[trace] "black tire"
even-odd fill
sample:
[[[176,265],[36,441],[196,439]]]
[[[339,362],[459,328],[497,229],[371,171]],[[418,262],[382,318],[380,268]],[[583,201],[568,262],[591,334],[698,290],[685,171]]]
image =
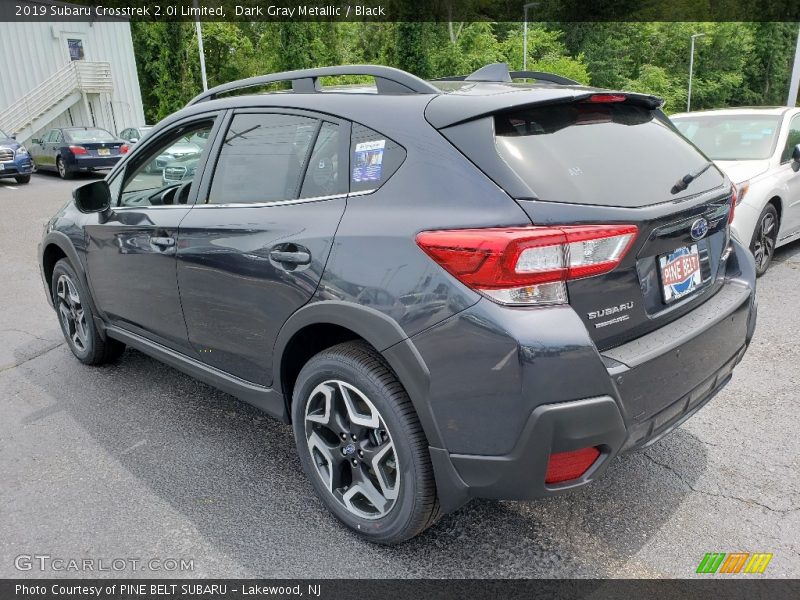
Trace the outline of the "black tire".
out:
[[[762,276],[768,269],[773,259],[777,243],[777,238],[779,227],[779,219],[777,211],[774,205],[769,202],[764,209],[758,219],[751,242],[750,249],[754,257],[756,265],[756,273],[757,277]]]
[[[16,176],[15,179],[18,184],[25,184],[29,183],[31,179],[31,175],[30,174],[26,175]]]
[[[116,361],[125,350],[125,345],[118,341],[108,338],[104,340],[97,331],[87,293],[70,263],[67,259],[61,259],[55,265],[51,281],[52,296],[63,334],[73,354],[84,364],[97,365]]]
[[[300,372],[294,389],[292,411],[294,433],[303,468],[318,496],[329,510],[346,526],[371,542],[382,544],[396,544],[418,535],[434,523],[439,516],[439,507],[427,441],[413,406],[402,385],[377,351],[364,342],[347,342],[324,350],[310,359]],[[368,400],[356,413],[377,418],[379,424],[376,428],[352,426],[353,444],[349,438],[342,441],[336,432],[323,425],[307,420],[308,415],[326,419],[337,429],[346,427],[338,417],[329,416],[337,411],[332,408],[323,415],[311,404],[328,397],[323,391],[315,396],[311,392],[342,384],[353,387],[347,393]],[[337,488],[332,478],[325,479],[325,456],[312,449],[311,437],[316,433],[333,449],[329,455],[340,461],[339,468],[329,470],[338,474],[336,481],[344,485]],[[350,506],[342,499],[357,488],[368,489],[392,505],[382,513],[380,509],[369,512],[378,504],[371,504],[366,495],[355,493],[350,499]],[[372,488],[365,487],[368,477],[374,484]],[[351,463],[359,463],[358,456],[364,459],[350,471]],[[335,394],[332,401],[343,403],[342,396],[339,400]],[[378,414],[371,413],[370,402]],[[364,511],[355,507],[360,501]],[[382,482],[395,484],[390,488]],[[354,511],[370,516],[364,517]]]
[[[62,157],[58,156],[56,160],[56,168],[58,173],[61,178],[65,180],[69,180],[74,178],[74,173],[67,168],[63,161]]]

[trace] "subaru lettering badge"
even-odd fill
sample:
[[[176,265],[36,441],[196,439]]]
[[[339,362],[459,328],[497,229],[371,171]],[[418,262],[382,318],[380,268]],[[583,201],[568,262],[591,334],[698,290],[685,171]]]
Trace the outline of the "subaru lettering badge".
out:
[[[704,218],[700,218],[693,222],[690,232],[691,236],[694,240],[699,240],[703,238],[707,234],[708,230],[708,221]]]

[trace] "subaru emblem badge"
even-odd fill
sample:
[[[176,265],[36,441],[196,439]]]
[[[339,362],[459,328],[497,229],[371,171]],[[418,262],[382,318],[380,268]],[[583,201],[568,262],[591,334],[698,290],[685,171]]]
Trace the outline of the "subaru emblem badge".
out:
[[[703,238],[707,234],[708,230],[708,221],[704,218],[700,218],[693,222],[690,230],[691,236],[694,240],[699,240]]]

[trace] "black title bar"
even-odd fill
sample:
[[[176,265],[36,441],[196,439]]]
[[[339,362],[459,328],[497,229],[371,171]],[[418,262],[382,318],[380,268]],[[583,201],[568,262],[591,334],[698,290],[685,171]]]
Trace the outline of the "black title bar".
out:
[[[509,22],[522,20],[525,0],[375,0],[306,2],[291,0],[151,0],[74,0],[70,2],[58,2],[50,0],[0,0],[0,22],[53,21],[95,21],[122,19],[142,21],[285,21],[418,21],[422,22],[475,21]],[[528,8],[528,20],[533,21],[583,22],[602,21],[800,21],[800,2],[796,0],[694,0],[687,2],[670,2],[662,0],[541,0]]]
[[[530,600],[542,598],[562,600],[592,599],[601,600],[629,600],[633,598],[675,600],[703,598],[716,598],[728,600],[787,600],[797,598],[800,593],[800,580],[730,579],[718,575],[702,579],[688,580],[201,580],[116,580],[112,579],[0,580],[0,597],[4,600],[259,600],[275,599],[338,600],[357,597],[385,600],[490,600]]]

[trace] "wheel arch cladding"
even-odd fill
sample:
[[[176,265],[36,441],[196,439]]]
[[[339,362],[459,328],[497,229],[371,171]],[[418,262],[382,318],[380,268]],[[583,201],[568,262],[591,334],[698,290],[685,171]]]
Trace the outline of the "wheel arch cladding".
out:
[[[274,372],[277,378],[272,385],[283,393],[287,414],[291,414],[292,395],[295,382],[301,368],[314,354],[343,341],[361,339],[378,351],[403,385],[411,400],[430,445],[440,446],[441,438],[427,402],[429,383],[429,372],[421,356],[398,324],[387,316],[371,308],[340,301],[326,301],[307,305],[289,318],[281,330],[276,341]]]
[[[41,259],[44,278],[51,297],[52,295],[52,278],[54,269],[57,262],[63,258],[69,258],[63,248],[55,242],[49,242],[44,248]],[[71,259],[69,263],[73,263]]]
[[[86,293],[86,300],[93,314],[100,338],[105,339],[105,329],[99,312],[92,296],[83,262],[79,258],[78,252],[64,233],[57,231],[50,231],[42,242],[42,250],[39,259],[41,264],[43,280],[47,288],[49,300],[52,306],[52,276],[56,263],[62,259],[67,259],[78,277],[80,284]]]

